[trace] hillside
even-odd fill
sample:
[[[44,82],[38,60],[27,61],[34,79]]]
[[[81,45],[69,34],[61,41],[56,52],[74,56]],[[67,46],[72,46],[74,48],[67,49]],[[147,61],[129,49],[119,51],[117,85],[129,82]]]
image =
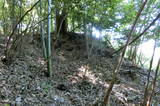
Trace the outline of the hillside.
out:
[[[56,48],[52,52],[52,57],[53,77],[47,77],[46,61],[43,59],[42,52],[40,46],[36,46],[40,43],[38,40],[29,40],[29,37],[24,39],[23,50],[18,56],[14,57],[14,62],[10,65],[6,65],[4,61],[0,61],[0,105],[5,106],[22,106],[90,106],[94,104],[98,106],[98,102],[101,102],[112,78],[112,72],[116,66],[118,60],[118,56],[113,56],[111,55],[114,50],[110,48],[105,48],[100,54],[98,48],[94,48],[94,52],[92,56],[87,60],[86,51],[85,40],[82,38],[62,39],[61,47]],[[147,70],[141,68],[133,65],[128,59],[125,59],[118,75],[118,78],[112,92],[110,106],[140,106],[140,102],[142,101],[146,82],[147,78]],[[0,52],[1,60],[3,60],[3,42],[0,42]],[[154,98],[154,100],[160,100],[160,98]]]

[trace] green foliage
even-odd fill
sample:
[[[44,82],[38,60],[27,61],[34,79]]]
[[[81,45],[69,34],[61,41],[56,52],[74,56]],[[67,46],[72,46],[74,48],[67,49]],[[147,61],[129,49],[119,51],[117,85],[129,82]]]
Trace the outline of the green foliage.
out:
[[[52,84],[46,82],[42,82],[44,83],[40,83],[42,84],[40,85],[44,92],[48,93],[51,88],[53,88]]]
[[[56,4],[55,7],[58,8],[59,11],[61,11],[65,8],[66,11],[69,19],[70,19],[70,23],[72,19],[73,20],[74,20],[76,26],[74,27],[78,27],[80,29],[82,28],[84,17],[86,13],[86,20],[85,18],[86,24],[92,23],[93,25],[94,26],[99,28],[100,29],[104,29],[109,28],[114,26],[116,21],[115,20],[115,14],[114,14],[116,7],[120,2],[122,0],[113,0],[112,2],[110,1],[102,0],[98,1],[94,0],[61,0],[56,0],[55,3]]]
[[[108,30],[115,33],[109,38],[113,38],[117,36],[121,36],[118,38],[124,38],[122,39],[117,39],[117,45],[119,46],[123,45],[128,36],[126,36],[130,30],[130,28],[142,3],[138,0],[53,0],[52,5],[53,6],[52,11],[52,16],[53,18],[51,31],[55,31],[55,12],[57,9],[61,15],[64,10],[66,12],[69,29],[69,32],[73,30],[79,32],[84,32],[84,20],[86,24],[87,25],[91,24],[91,25],[99,30]],[[20,18],[20,15],[22,15],[38,0],[1,0],[0,3],[0,31],[7,35],[12,31],[12,25],[15,25]],[[132,36],[133,38],[137,36],[148,26],[158,13],[159,12],[160,2],[159,0],[150,0],[145,7],[144,11],[142,13]],[[37,24],[40,19],[44,19],[46,18],[48,14],[47,12],[48,2],[42,0],[42,11],[41,9],[42,17],[40,14],[40,9],[38,4],[36,8],[35,8],[28,14],[27,14],[22,22],[24,26],[28,24],[31,20],[32,25]],[[144,35],[145,40],[154,39],[158,39],[158,41],[160,36],[159,34],[160,26],[159,28],[159,23],[156,23],[153,27],[148,30]],[[38,26],[34,29],[30,29],[29,31],[38,31],[39,26],[37,25]],[[44,28],[45,32],[44,31],[45,35],[46,33],[47,24],[44,24]],[[135,44],[135,45],[139,45],[141,42],[141,40],[138,40]],[[47,19],[43,21],[45,22],[43,23],[47,23]]]
[[[124,35],[126,35],[126,33],[128,33],[130,26],[132,23],[136,15],[137,11],[141,4],[141,2],[137,1],[128,0],[127,3],[123,0],[95,0],[54,0],[53,3],[52,16],[55,17],[55,9],[59,10],[60,14],[64,9],[67,13],[68,25],[73,28],[73,24],[76,31],[83,31],[84,17],[85,15],[86,19],[85,17],[86,24],[88,24],[92,23],[93,26],[97,28],[102,30],[105,29],[112,29]],[[142,27],[143,23],[148,23],[153,17],[149,18],[150,14],[152,14],[158,11],[156,8],[160,7],[160,2],[157,0],[151,0],[147,5],[147,7],[144,12],[142,18],[140,18],[138,27]],[[4,20],[4,16],[5,18],[5,23],[0,25],[3,25],[12,24],[7,21],[11,20],[11,16],[10,12],[13,7],[12,1],[8,0],[5,3],[5,0],[4,1],[0,1],[0,8],[4,8],[0,10],[0,20]],[[29,2],[25,0],[21,0],[21,5],[19,0],[13,0],[15,1],[14,10],[14,16],[16,20],[18,20],[21,12],[23,14],[29,8],[34,4],[35,0],[29,3]],[[30,18],[35,20],[37,18],[33,18],[38,14],[39,14],[39,4],[32,13],[27,15],[22,23],[26,24],[29,22]],[[44,19],[47,15],[47,2],[42,1],[42,5],[43,9],[42,12]],[[144,16],[150,20],[144,21],[144,20]],[[157,7],[153,9],[152,8],[153,6]],[[5,4],[5,6],[2,5]]]

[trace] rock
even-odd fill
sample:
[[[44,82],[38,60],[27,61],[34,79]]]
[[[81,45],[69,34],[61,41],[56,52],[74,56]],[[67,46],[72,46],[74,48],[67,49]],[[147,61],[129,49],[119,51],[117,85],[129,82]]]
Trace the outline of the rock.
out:
[[[35,89],[40,90],[41,90],[41,87],[39,86]]]
[[[51,104],[48,106],[57,106],[55,104]]]
[[[66,85],[62,84],[59,84],[57,87],[58,90],[65,91],[68,89]]]
[[[22,98],[21,97],[17,97],[15,101],[17,102],[21,102]]]
[[[15,99],[16,105],[21,105],[22,99],[22,97],[20,96]]]
[[[31,97],[27,97],[29,98],[25,98],[25,102],[36,103],[38,103],[39,102],[37,98]]]
[[[64,103],[65,99],[64,101],[64,98],[60,97],[57,95],[55,95],[54,98],[55,101],[62,103]]]

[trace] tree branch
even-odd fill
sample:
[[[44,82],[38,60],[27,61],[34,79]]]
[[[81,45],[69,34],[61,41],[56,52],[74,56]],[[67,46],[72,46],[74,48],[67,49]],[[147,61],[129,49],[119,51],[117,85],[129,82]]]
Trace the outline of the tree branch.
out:
[[[17,27],[28,13],[41,1],[39,0],[27,11],[26,11],[24,15],[23,15],[15,26],[13,30],[12,31],[12,32],[9,36],[6,46],[5,50],[7,50],[5,52],[7,57],[8,52],[8,48],[10,41],[14,34]]]
[[[128,45],[129,45],[131,37],[132,34],[139,18],[148,0],[145,0],[142,4],[142,5],[139,10],[131,27],[131,29],[129,33],[128,34],[127,33],[128,37],[127,41],[125,45],[122,49],[122,51],[118,60],[118,63],[113,73],[113,77],[112,82],[109,86],[109,88],[106,93],[104,100],[102,104],[103,105],[105,106],[108,105],[109,101],[109,97],[111,93],[115,83],[117,76],[117,74],[119,70],[120,69],[123,62],[125,53]]]
[[[142,33],[141,33],[130,42],[129,41],[129,45],[130,45],[140,38],[151,26],[155,24],[155,23],[160,17],[160,12],[155,19],[150,23],[148,27],[144,29]],[[119,52],[125,48],[127,46],[125,45],[121,47],[119,48],[121,49],[119,49],[112,54],[115,54]]]

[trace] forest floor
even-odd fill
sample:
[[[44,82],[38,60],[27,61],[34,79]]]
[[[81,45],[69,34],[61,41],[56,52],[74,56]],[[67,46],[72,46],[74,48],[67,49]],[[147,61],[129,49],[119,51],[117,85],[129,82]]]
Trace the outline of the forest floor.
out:
[[[76,41],[77,40],[63,40],[62,47],[52,51],[53,58],[52,59],[53,73],[53,77],[47,77],[46,72],[46,62],[43,58],[43,54],[40,47],[36,44],[29,41],[23,46],[23,51],[16,57],[11,65],[6,65],[0,60],[0,106],[48,106],[90,106],[95,103],[103,100],[103,98],[112,78],[112,73],[117,63],[117,56],[107,56],[107,54],[102,56],[101,54],[97,55],[96,53],[88,59],[87,58],[85,50],[85,43]],[[110,100],[110,106],[140,106],[140,102],[142,101],[143,97],[144,90],[147,77],[147,70],[141,68],[134,65],[128,60],[126,58],[118,75],[118,79],[113,89]],[[2,60],[3,54],[3,47],[0,43],[0,55]],[[109,53],[112,49],[106,48],[106,50]],[[156,98],[153,100],[160,100],[160,99]]]

